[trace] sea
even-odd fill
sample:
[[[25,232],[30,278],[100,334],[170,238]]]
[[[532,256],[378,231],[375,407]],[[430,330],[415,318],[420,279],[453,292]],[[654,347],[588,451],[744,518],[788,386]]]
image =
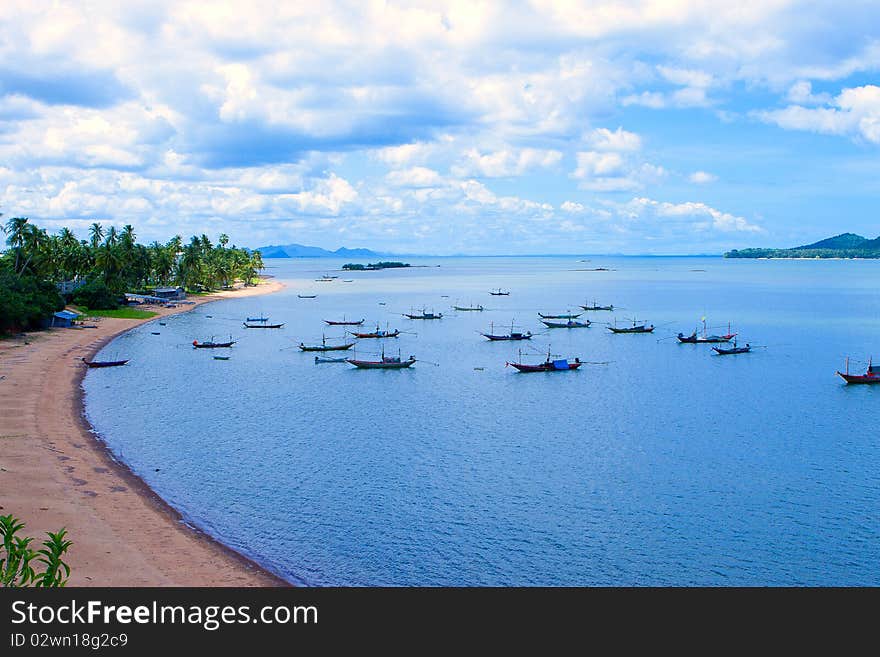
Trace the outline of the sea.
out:
[[[880,408],[880,386],[846,386],[835,370],[864,371],[872,354],[880,360],[880,260],[737,260],[718,257],[409,257],[410,268],[350,272],[336,259],[270,259],[265,273],[287,284],[278,294],[213,302],[158,322],[145,323],[110,342],[97,358],[131,360],[126,367],[89,371],[83,383],[87,419],[110,450],[184,517],[186,521],[296,585],[323,586],[880,586],[880,436],[874,411]],[[359,370],[347,363],[318,363],[297,345],[344,341],[346,327],[327,326],[323,320],[364,320],[363,329],[401,330],[397,339],[359,341],[349,354],[366,360],[399,355],[418,359],[409,370]],[[675,335],[704,327],[711,333],[737,332],[738,344],[753,347],[746,355],[718,356],[705,344],[679,344]],[[541,363],[549,356],[584,361],[579,370],[519,374],[508,362]],[[577,313],[592,322],[588,328],[547,329],[537,315]],[[531,341],[489,342],[481,333],[509,333],[511,328],[534,333]],[[607,327],[635,322],[656,326],[652,334],[613,334]],[[263,315],[283,329],[244,329],[244,318]],[[193,349],[192,340],[229,340],[237,344],[222,350]],[[438,320],[412,320],[403,316],[424,310],[444,315]],[[592,302],[615,307],[614,311],[580,311]],[[484,306],[482,311],[455,311],[452,306]]]

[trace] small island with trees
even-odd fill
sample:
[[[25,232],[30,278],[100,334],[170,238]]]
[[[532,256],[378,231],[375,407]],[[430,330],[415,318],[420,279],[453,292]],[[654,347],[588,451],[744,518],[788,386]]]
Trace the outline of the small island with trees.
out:
[[[348,263],[342,266],[342,270],[363,271],[370,271],[391,268],[403,268],[410,267],[410,264],[396,261],[382,261],[375,263],[365,264]]]
[[[831,258],[874,259],[880,258],[880,237],[873,239],[869,239],[853,233],[844,233],[812,244],[786,249],[760,248],[735,249],[725,253],[724,258],[759,258],[768,259],[772,258],[823,259]]]

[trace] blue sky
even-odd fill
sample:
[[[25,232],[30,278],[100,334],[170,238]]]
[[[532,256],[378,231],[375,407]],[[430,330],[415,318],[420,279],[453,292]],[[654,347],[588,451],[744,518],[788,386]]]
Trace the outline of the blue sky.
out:
[[[877,237],[876,202],[880,188],[880,26],[875,2],[787,2],[561,1],[483,2],[110,2],[74,3],[6,0],[0,22],[0,213],[27,217],[52,231],[67,225],[84,237],[91,221],[134,225],[141,241],[224,231],[240,246],[291,243],[429,254],[625,253],[708,254],[748,246],[793,246],[847,231]]]

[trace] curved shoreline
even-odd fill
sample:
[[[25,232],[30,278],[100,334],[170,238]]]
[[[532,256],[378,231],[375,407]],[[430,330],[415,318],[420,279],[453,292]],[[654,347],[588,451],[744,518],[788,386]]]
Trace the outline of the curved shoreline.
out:
[[[87,370],[79,363],[68,365],[72,353],[90,358],[111,341],[142,324],[189,311],[209,302],[273,293],[284,286],[276,280],[256,288],[199,299],[190,307],[160,310],[156,316],[141,320],[102,319],[103,333],[89,343],[89,330],[57,329],[27,336],[23,344],[2,345],[0,367],[12,361],[12,369],[3,373],[3,387],[0,391],[0,502],[0,513],[12,513],[27,523],[25,534],[39,537],[44,532],[66,526],[75,545],[70,550],[71,586],[292,586],[288,582],[202,530],[190,524],[113,453],[87,420],[82,382]],[[22,352],[11,353],[15,347],[25,347]]]

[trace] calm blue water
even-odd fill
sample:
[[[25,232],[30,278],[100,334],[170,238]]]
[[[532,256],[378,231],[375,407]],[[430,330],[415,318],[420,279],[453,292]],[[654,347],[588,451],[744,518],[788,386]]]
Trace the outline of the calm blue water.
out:
[[[126,368],[90,371],[85,380],[88,419],[117,455],[191,522],[293,582],[314,585],[879,585],[880,571],[880,438],[875,427],[880,389],[844,386],[834,374],[851,357],[880,356],[880,261],[729,261],[718,258],[591,258],[585,263],[576,258],[410,259],[430,267],[357,273],[334,272],[341,260],[270,260],[268,272],[290,284],[282,294],[213,303],[168,319],[168,325],[146,324],[107,345],[100,356],[133,359]],[[410,371],[359,371],[347,364],[317,364],[294,346],[343,333],[321,321],[344,316],[409,332],[387,343],[387,350],[421,359]],[[593,299],[625,309],[585,314],[597,323],[587,329],[549,331],[525,343],[490,343],[477,334],[491,325],[542,331],[536,312],[561,312]],[[707,345],[678,345],[673,334],[692,331],[703,315],[720,333],[728,323],[758,350],[743,356],[715,357]],[[577,372],[518,374],[504,363],[519,357],[538,363],[550,345],[553,353],[593,362]],[[600,322],[644,319],[658,327],[654,335],[612,335]],[[238,337],[229,361],[215,361],[211,350],[192,350],[191,340]],[[245,331],[240,320],[261,313],[287,325],[278,331]],[[441,321],[409,321],[399,314],[424,307],[445,313]],[[359,357],[375,353],[382,342],[368,339],[357,346]],[[486,312],[455,313],[451,304],[484,304]],[[313,280],[331,271],[341,277],[330,284]],[[507,298],[487,295],[497,286],[513,291]],[[316,300],[299,299],[296,293],[317,293]],[[605,266],[613,271],[574,271]]]

